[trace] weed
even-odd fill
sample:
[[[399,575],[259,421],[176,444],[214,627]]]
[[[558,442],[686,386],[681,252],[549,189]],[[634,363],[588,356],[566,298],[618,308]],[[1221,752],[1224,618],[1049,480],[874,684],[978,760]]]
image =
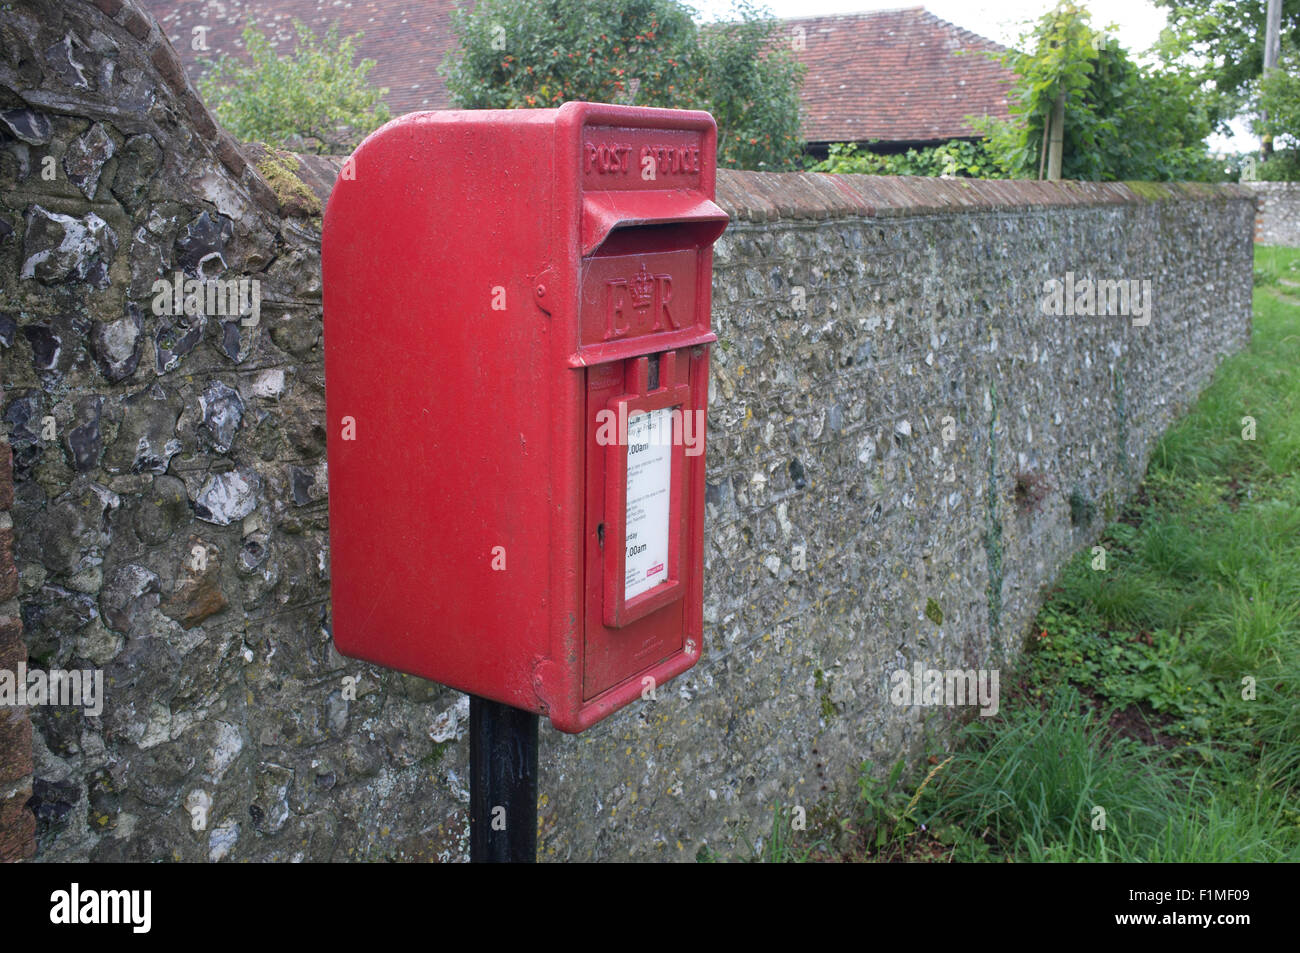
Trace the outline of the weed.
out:
[[[1037,512],[1053,488],[1049,478],[1044,474],[1031,470],[1017,470],[1013,476],[1014,480],[1013,496],[1017,507],[1020,511],[1031,514]]]

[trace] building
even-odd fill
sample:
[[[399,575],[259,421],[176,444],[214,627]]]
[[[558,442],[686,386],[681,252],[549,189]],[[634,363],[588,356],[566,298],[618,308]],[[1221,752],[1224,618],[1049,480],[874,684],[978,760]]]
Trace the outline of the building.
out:
[[[782,28],[799,60],[807,66],[803,89],[804,135],[810,151],[821,156],[831,142],[875,143],[874,150],[887,152],[977,137],[966,118],[971,115],[1007,118],[1012,72],[984,54],[1003,50],[998,44],[951,24],[918,7],[786,20]],[[293,20],[298,18],[320,33],[337,21],[342,36],[365,33],[358,45],[360,56],[377,61],[369,77],[375,85],[389,88],[386,100],[393,114],[452,106],[439,67],[456,42],[449,22],[454,0],[148,0],[144,1],[180,53],[192,80],[203,70],[202,60],[241,51],[240,32],[250,20],[289,49],[294,41]]]
[[[828,144],[840,142],[876,143],[872,148],[883,153],[978,137],[966,118],[971,115],[1008,118],[1008,96],[1015,74],[986,54],[1003,52],[1002,46],[939,18],[919,6],[903,9],[785,20],[796,55],[807,68],[802,91],[804,136],[810,152],[824,156]]]

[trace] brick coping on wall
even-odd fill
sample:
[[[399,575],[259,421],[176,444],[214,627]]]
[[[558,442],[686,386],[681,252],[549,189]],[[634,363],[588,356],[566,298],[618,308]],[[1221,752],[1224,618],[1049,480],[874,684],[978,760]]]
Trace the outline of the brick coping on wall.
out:
[[[1164,201],[1258,201],[1254,191],[1234,183],[1177,183],[998,180],[917,177],[803,172],[776,173],[719,169],[717,177],[717,201],[736,221],[825,220],[854,217],[883,218],[975,210],[1002,211],[1031,208],[1130,205]],[[299,177],[324,203],[346,157],[294,154],[299,162]]]
[[[801,172],[778,173],[720,170],[718,177],[719,203],[741,221],[770,221],[778,219],[826,219],[859,216],[874,217],[947,213],[981,209],[993,211],[1029,208],[1143,204],[1159,201],[1184,200],[1254,201],[1254,195],[1236,184],[1085,182],[879,176]]]

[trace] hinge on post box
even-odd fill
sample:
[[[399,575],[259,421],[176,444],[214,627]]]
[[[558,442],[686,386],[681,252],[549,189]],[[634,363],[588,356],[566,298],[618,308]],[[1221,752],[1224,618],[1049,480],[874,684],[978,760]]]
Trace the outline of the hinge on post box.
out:
[[[537,273],[527,275],[532,292],[532,298],[537,307],[549,316],[552,308],[552,303],[555,297],[555,290],[553,286],[555,277],[554,269],[548,265]]]

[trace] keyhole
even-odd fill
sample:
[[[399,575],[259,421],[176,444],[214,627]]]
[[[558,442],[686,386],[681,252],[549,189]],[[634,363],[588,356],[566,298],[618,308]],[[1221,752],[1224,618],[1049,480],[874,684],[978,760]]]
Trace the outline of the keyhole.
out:
[[[605,530],[605,526],[603,522],[598,524],[597,529],[598,544],[603,549]]]
[[[660,354],[649,355],[648,368],[648,376],[647,391],[653,391],[659,389],[660,369]]]

